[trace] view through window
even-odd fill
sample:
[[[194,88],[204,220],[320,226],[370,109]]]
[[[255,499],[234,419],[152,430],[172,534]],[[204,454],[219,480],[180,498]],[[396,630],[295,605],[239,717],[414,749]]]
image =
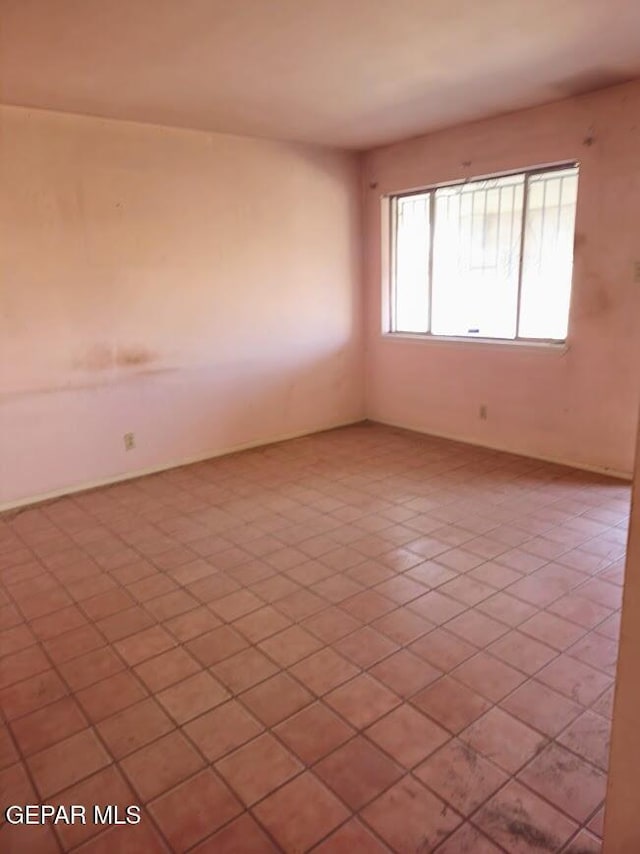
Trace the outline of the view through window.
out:
[[[392,197],[393,268],[390,331],[459,337],[564,341],[567,334],[573,259],[574,229],[578,178],[577,164],[478,180]]]

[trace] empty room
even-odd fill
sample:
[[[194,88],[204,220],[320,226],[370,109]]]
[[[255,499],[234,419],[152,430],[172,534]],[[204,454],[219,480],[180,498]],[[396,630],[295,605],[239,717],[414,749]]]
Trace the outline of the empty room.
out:
[[[427,854],[638,854],[640,850],[640,490],[640,333],[640,5],[634,0],[541,0],[537,3],[446,0],[0,0],[0,851],[11,854],[192,852],[196,854]]]

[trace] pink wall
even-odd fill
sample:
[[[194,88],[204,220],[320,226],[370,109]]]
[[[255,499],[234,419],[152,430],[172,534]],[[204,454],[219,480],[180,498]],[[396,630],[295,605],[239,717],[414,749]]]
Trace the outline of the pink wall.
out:
[[[371,418],[411,428],[532,455],[629,474],[633,467],[640,358],[640,281],[634,281],[634,263],[640,261],[640,81],[566,101],[448,130],[369,152],[364,161],[367,324],[367,413]],[[581,161],[573,293],[567,352],[529,346],[471,343],[450,343],[383,336],[380,306],[385,264],[381,257],[381,195],[426,185],[573,159]],[[488,420],[479,420],[480,404],[488,406]],[[592,130],[596,140],[590,147],[582,142]]]
[[[303,146],[13,108],[0,108],[0,495],[0,506],[56,491],[358,419],[363,416],[360,269],[360,184],[356,155]],[[126,453],[122,440],[124,432],[135,432],[137,447]]]

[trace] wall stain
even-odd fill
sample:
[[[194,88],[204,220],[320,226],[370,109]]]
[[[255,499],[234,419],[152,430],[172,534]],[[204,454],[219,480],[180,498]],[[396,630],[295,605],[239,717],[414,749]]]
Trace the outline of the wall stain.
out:
[[[115,362],[118,366],[129,367],[147,365],[157,359],[157,354],[147,348],[143,347],[128,346],[117,349]]]

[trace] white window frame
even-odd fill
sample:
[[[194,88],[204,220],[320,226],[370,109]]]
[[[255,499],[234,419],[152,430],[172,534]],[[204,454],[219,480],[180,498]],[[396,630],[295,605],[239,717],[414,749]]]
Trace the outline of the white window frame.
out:
[[[523,337],[519,335],[524,248],[529,180],[532,176],[575,168],[580,175],[580,162],[575,159],[546,165],[471,177],[460,180],[428,185],[423,187],[384,195],[383,200],[387,206],[387,244],[384,250],[388,262],[385,288],[386,305],[383,305],[383,333],[385,337],[460,343],[544,347],[552,349],[566,349],[570,333],[571,309],[573,298],[573,273],[571,284],[567,335],[563,338],[545,338]],[[524,176],[522,215],[520,226],[520,253],[518,269],[518,288],[516,314],[516,334],[515,338],[486,337],[471,335],[450,335],[435,333],[431,331],[423,332],[402,331],[394,329],[396,286],[397,199],[429,194],[429,253],[427,282],[429,309],[429,328],[432,323],[432,294],[436,190],[511,176]]]

